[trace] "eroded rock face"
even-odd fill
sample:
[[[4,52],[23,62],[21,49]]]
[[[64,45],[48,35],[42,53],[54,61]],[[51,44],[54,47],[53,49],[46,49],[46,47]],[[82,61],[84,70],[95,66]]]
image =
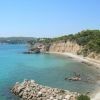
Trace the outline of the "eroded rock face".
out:
[[[100,54],[99,54],[92,52],[87,56],[90,58],[97,59],[95,60],[100,60]]]
[[[46,86],[43,86],[38,84],[33,80],[28,81],[30,80],[25,80],[21,83],[16,83],[12,89],[11,91],[13,91],[11,92],[18,96],[24,100],[76,100],[76,99],[79,94],[75,92],[70,92],[66,90],[63,90],[55,88],[51,88]]]
[[[58,42],[52,43],[50,47],[49,48],[49,52],[63,52],[61,53],[65,52],[74,54],[83,55],[85,55],[81,52],[83,48],[83,47],[79,45],[74,41],[75,42],[71,41],[66,41],[68,42]],[[85,56],[96,60],[100,60],[100,54],[93,52],[88,52],[87,56]]]
[[[82,48],[75,42],[68,41],[65,43],[66,42],[53,43],[50,47],[49,51],[52,52],[68,52],[77,54],[77,52]]]

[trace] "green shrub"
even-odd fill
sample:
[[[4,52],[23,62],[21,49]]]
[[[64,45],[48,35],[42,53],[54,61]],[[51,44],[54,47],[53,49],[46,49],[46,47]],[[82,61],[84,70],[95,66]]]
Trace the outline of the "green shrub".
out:
[[[86,95],[81,95],[79,96],[78,96],[77,100],[91,100],[89,99],[91,98]]]

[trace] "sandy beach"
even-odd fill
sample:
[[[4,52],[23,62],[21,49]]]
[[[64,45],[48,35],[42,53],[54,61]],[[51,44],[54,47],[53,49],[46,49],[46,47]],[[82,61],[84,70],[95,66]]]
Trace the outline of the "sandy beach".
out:
[[[87,57],[82,57],[84,56],[77,55],[70,53],[64,52],[66,53],[56,52],[48,52],[51,53],[58,54],[66,56],[71,57],[80,62],[81,62],[95,66],[96,68],[100,68],[100,61],[99,60],[95,60]],[[100,100],[100,90],[98,90],[91,96],[91,100]]]
[[[58,54],[71,57],[78,61],[83,62],[88,64],[93,65],[96,67],[100,68],[100,61],[98,60],[93,59],[86,57],[80,56],[82,55],[77,55],[70,53],[64,52],[66,53],[56,52],[48,52],[51,53]]]

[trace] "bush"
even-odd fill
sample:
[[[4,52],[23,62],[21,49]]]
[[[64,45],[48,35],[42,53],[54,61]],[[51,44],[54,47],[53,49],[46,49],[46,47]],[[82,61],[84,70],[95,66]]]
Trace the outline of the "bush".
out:
[[[79,96],[78,96],[77,100],[91,100],[89,99],[91,98],[86,95],[81,95]]]

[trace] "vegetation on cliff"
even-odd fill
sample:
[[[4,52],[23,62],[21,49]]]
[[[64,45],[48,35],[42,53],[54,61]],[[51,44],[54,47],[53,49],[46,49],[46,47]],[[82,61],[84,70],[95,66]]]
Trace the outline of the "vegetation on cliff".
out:
[[[100,31],[98,30],[86,30],[88,31],[83,31],[75,35],[76,38],[75,38],[78,44],[82,46],[83,46],[83,51],[82,49],[83,54],[87,54],[91,52],[100,53]]]
[[[58,42],[62,43],[66,43],[67,41],[71,41],[72,43],[76,43],[81,47],[83,48],[81,50],[77,52],[77,54],[81,54],[85,56],[87,56],[92,53],[96,54],[96,56],[99,52],[100,54],[100,30],[85,30],[80,32],[79,32],[75,34],[72,34],[59,37],[55,38],[38,38],[35,42],[35,43],[39,42],[37,43],[41,43],[45,45],[49,48],[49,46],[53,44],[54,43],[60,43]],[[32,41],[31,42],[32,44]]]
[[[96,53],[100,53],[100,30],[87,30],[79,32],[77,34],[73,34],[67,35],[60,37],[51,39],[53,43],[54,42],[59,42],[60,41],[65,42],[69,40],[70,41],[75,42],[81,46],[82,46],[82,50],[78,53],[85,55],[83,56],[86,56],[92,52]]]

